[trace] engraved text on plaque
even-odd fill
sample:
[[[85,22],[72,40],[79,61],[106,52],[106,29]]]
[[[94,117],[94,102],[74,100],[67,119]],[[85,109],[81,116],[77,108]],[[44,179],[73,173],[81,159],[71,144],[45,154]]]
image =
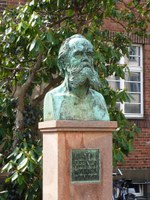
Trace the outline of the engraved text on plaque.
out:
[[[71,156],[71,172],[72,182],[100,182],[100,153],[99,149],[72,149]]]

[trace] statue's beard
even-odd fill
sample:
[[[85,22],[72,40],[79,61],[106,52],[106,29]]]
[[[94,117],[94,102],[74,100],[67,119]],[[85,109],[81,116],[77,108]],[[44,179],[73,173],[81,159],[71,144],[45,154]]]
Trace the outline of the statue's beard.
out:
[[[77,88],[85,84],[87,84],[87,85],[92,87],[93,89],[98,90],[100,87],[100,83],[98,73],[94,70],[95,69],[90,67],[89,63],[85,62],[83,63],[81,63],[80,66],[75,67],[74,66],[71,70],[68,76],[69,87],[70,86],[72,88]]]

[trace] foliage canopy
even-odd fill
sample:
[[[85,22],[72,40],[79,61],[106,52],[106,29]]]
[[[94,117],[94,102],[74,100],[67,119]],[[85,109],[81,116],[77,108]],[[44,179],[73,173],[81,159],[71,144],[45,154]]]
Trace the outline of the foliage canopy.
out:
[[[109,86],[106,77],[113,74],[124,79],[124,72],[128,70],[126,65],[123,66],[118,64],[121,57],[128,54],[128,48],[131,43],[130,37],[133,33],[139,36],[145,36],[150,17],[149,15],[150,5],[150,1],[145,1],[141,3],[137,0],[128,2],[120,0],[56,0],[32,0],[22,6],[17,7],[17,9],[9,9],[3,12],[0,21],[0,138],[2,151],[0,163],[3,167],[3,172],[7,172],[8,176],[3,187],[7,191],[2,193],[3,199],[41,199],[41,146],[40,137],[37,130],[37,123],[42,120],[41,107],[44,96],[50,89],[58,85],[62,81],[57,66],[57,56],[58,50],[63,40],[76,33],[82,34],[93,43],[95,50],[95,63],[101,79],[102,85],[100,91],[105,97],[108,107],[111,119],[118,121],[118,128],[114,133],[113,141],[114,143],[113,151],[114,159],[114,166],[119,161],[124,162],[124,156],[128,154],[132,148],[134,134],[139,131],[135,124],[130,124],[122,113],[115,107],[116,101],[129,101],[130,99],[125,90],[121,91],[113,91]],[[117,32],[110,38],[110,32],[103,26],[108,19],[120,26],[122,32]]]

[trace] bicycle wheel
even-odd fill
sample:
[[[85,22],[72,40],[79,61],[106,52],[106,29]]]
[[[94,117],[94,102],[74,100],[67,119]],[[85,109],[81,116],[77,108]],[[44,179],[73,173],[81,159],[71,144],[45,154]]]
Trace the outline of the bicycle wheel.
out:
[[[117,200],[119,196],[120,192],[120,189],[118,187],[114,187],[113,190],[113,194],[114,200]]]

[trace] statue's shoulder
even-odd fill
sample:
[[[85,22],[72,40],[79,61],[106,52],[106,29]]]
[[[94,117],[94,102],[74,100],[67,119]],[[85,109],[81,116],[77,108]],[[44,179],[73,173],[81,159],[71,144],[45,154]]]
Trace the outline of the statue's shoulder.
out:
[[[63,94],[64,92],[64,87],[61,85],[53,89],[48,92],[47,92],[46,96],[50,96],[50,97]]]
[[[44,121],[49,120],[59,119],[59,112],[58,112],[60,109],[62,100],[61,96],[64,96],[62,95],[61,95],[64,91],[63,87],[61,85],[57,87],[56,88],[51,90],[45,95],[44,102]]]
[[[90,94],[91,92],[92,97],[96,103],[96,104],[101,106],[101,107],[106,109],[106,103],[104,98],[102,94],[96,91],[97,90],[90,89]]]
[[[104,99],[103,95],[95,90],[91,89],[90,88],[90,92],[94,98],[95,99],[104,100]]]
[[[92,89],[90,89],[90,94],[91,92],[92,98],[93,98],[95,103],[100,109],[101,116],[100,119],[105,121],[109,121],[110,119],[108,112],[106,103],[104,98],[102,94]]]

